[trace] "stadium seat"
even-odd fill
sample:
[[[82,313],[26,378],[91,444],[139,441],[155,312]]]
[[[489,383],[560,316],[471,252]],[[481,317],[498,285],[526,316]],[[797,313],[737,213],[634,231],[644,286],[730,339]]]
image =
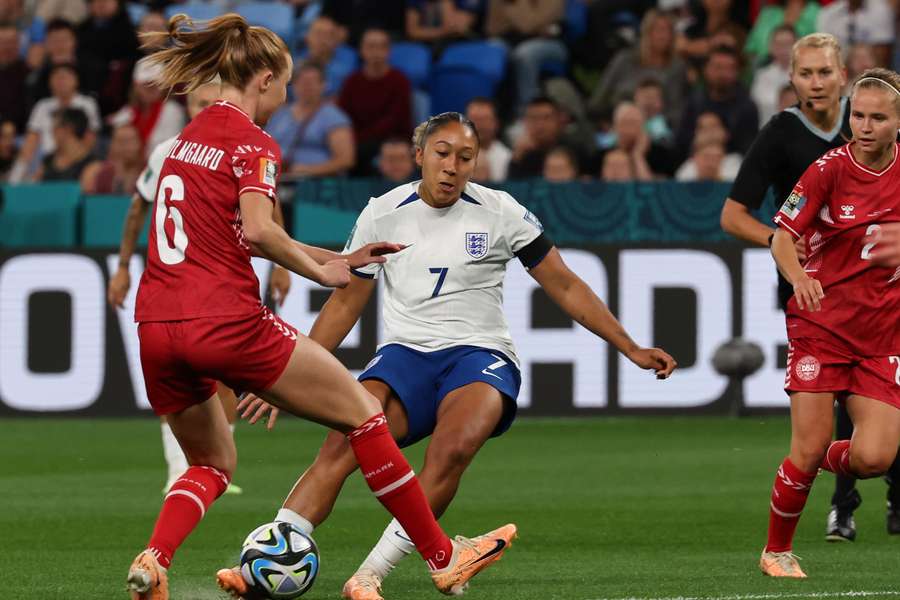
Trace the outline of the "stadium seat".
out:
[[[431,98],[428,92],[413,88],[412,99],[413,124],[417,125],[427,120],[432,113],[431,110]]]
[[[165,11],[166,18],[169,19],[176,14],[183,13],[187,15],[194,20],[207,20],[219,16],[225,12],[220,5],[213,3],[195,1],[182,4],[174,4],[167,7]]]
[[[498,82],[485,76],[484,72],[475,66],[451,65],[439,65],[433,68],[430,82],[431,110],[432,114],[438,114],[449,111],[464,112],[468,102],[475,97],[493,97]]]
[[[425,89],[428,84],[428,79],[431,67],[431,50],[423,44],[414,42],[394,42],[391,47],[389,62],[394,67],[403,72],[409,79],[414,88]]]
[[[80,185],[76,182],[11,185],[4,186],[3,222],[6,226],[3,231],[2,244],[11,247],[71,247],[77,243],[78,231],[77,225],[80,200]]]
[[[126,7],[131,21],[133,25],[137,26],[142,18],[148,11],[148,7],[145,5],[133,2],[129,2]]]
[[[566,0],[564,23],[564,33],[566,38],[570,41],[576,40],[584,36],[587,30],[588,10],[588,2],[584,0]]]
[[[491,80],[495,84],[500,82],[505,75],[507,56],[507,50],[505,46],[497,42],[485,41],[467,41],[452,44],[447,47],[437,63],[436,67],[465,67],[476,71]]]
[[[234,7],[235,12],[242,15],[250,24],[265,27],[277,34],[287,43],[288,47],[292,47],[295,20],[293,7],[285,3],[276,2],[252,1],[254,2],[242,2]]]
[[[92,195],[83,197],[83,215],[81,229],[81,236],[82,244],[87,247],[114,248],[119,245],[124,221],[131,202],[131,196],[109,195]],[[146,246],[148,227],[145,222],[138,244],[141,248]],[[152,221],[153,217],[151,210],[147,222]]]

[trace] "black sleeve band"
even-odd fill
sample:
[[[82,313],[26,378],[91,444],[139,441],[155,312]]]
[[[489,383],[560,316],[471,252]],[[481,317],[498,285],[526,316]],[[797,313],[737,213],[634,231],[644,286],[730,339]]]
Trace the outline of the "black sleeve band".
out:
[[[374,279],[376,275],[366,273],[353,268],[350,269],[350,270],[352,274],[358,277],[366,279]]]
[[[526,269],[530,269],[536,266],[543,260],[553,247],[553,243],[546,234],[541,233],[538,237],[515,253],[515,254]]]

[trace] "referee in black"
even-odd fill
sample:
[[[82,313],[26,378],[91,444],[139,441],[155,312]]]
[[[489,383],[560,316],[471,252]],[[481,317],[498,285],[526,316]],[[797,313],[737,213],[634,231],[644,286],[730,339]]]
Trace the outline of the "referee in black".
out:
[[[830,34],[814,33],[801,38],[793,46],[790,71],[791,81],[799,100],[798,104],[775,115],[760,132],[745,157],[721,213],[722,229],[736,237],[760,246],[771,245],[774,228],[760,222],[749,212],[761,206],[769,186],[773,189],[777,209],[785,199],[808,166],[828,151],[848,143],[852,136],[849,124],[849,100],[840,96],[847,80],[839,42]],[[862,501],[855,487],[855,479],[837,476],[826,528],[826,539],[830,541],[853,541],[857,535],[853,513]],[[887,532],[900,535],[900,456],[886,475],[888,486]],[[844,405],[840,402],[837,413],[836,439],[849,439],[853,431],[852,423]],[[780,308],[784,309],[793,292],[792,286],[778,274],[778,293]],[[805,261],[805,243],[801,238],[797,246],[798,256]]]

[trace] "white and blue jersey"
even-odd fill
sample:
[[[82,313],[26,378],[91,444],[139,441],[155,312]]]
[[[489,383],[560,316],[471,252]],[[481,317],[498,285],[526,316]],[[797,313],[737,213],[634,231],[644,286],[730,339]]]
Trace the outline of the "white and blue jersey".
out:
[[[515,415],[515,401],[521,381],[516,354],[503,311],[503,284],[507,263],[517,255],[528,269],[540,262],[551,248],[536,217],[506,193],[469,183],[458,201],[448,208],[433,208],[418,196],[419,181],[402,185],[371,201],[360,215],[345,249],[350,252],[375,241],[392,241],[410,246],[401,252],[387,256],[387,263],[370,265],[353,271],[356,276],[381,279],[385,289],[382,311],[385,339],[360,379],[377,379],[389,384],[405,407],[410,430],[401,445],[409,445],[433,432],[439,404],[450,391],[479,380],[502,392],[507,408],[493,435],[499,435],[509,428]]]
[[[372,199],[360,215],[346,248],[353,251],[368,243],[386,241],[408,244],[409,248],[387,257],[387,263],[370,265],[353,271],[357,276],[382,278],[385,292],[382,315],[386,344],[399,344],[424,352],[465,345],[498,350],[519,364],[503,311],[503,282],[508,262],[542,235],[542,227],[536,217],[507,193],[468,183],[460,200],[446,208],[433,208],[418,196],[419,181],[402,185],[377,198]],[[522,262],[530,269],[546,255],[545,251]]]

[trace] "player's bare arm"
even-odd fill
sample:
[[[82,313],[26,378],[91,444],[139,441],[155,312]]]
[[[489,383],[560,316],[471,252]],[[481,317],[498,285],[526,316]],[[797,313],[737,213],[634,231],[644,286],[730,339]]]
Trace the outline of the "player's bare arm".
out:
[[[353,276],[348,286],[334,291],[319,313],[309,333],[308,337],[332,352],[336,349],[359,319],[376,286],[376,280]]]
[[[775,229],[761,222],[754,217],[747,206],[728,197],[724,203],[720,218],[720,225],[725,232],[739,239],[764,247],[768,246],[770,236],[774,233]],[[795,248],[801,261],[806,260],[806,250],[803,238],[797,238]]]
[[[321,265],[334,260],[347,260],[350,268],[360,268],[370,264],[386,262],[385,255],[398,252],[407,246],[389,242],[377,242],[368,244],[351,253],[344,254],[295,241],[300,249]]]
[[[554,247],[541,262],[529,271],[531,275],[541,286],[555,303],[559,306],[572,318],[584,327],[609,343],[639,367],[654,370],[659,378],[667,378],[677,366],[677,362],[666,352],[658,348],[642,348],[629,335],[604,303],[585,282],[566,266],[558,250]]]
[[[266,195],[256,192],[248,192],[241,195],[240,200],[244,236],[249,243],[253,245],[262,256],[302,276],[328,287],[342,287],[350,282],[350,267],[346,260],[334,260],[321,265],[303,251],[273,219],[273,204]]]
[[[773,233],[774,229],[762,223],[753,216],[747,206],[728,197],[723,206],[720,218],[720,224],[723,230],[733,236],[759,246],[767,246],[769,237]]]
[[[148,210],[149,203],[144,200],[139,194],[135,193],[132,198],[123,228],[122,240],[120,244],[118,268],[109,283],[107,295],[108,301],[112,306],[121,307],[130,288],[130,276],[128,268],[130,260],[135,251],[137,240],[143,227]]]
[[[795,295],[800,309],[805,310],[817,311],[821,309],[821,301],[825,296],[821,284],[818,280],[810,278],[802,266],[795,247],[795,240],[789,232],[783,229],[778,229],[774,235],[772,245],[772,254],[779,270],[785,278],[794,288]]]
[[[870,256],[874,263],[880,266],[892,268],[900,267],[900,223],[894,222],[890,223],[883,223],[878,230],[876,230],[864,237],[863,242],[866,245],[873,244]]]

